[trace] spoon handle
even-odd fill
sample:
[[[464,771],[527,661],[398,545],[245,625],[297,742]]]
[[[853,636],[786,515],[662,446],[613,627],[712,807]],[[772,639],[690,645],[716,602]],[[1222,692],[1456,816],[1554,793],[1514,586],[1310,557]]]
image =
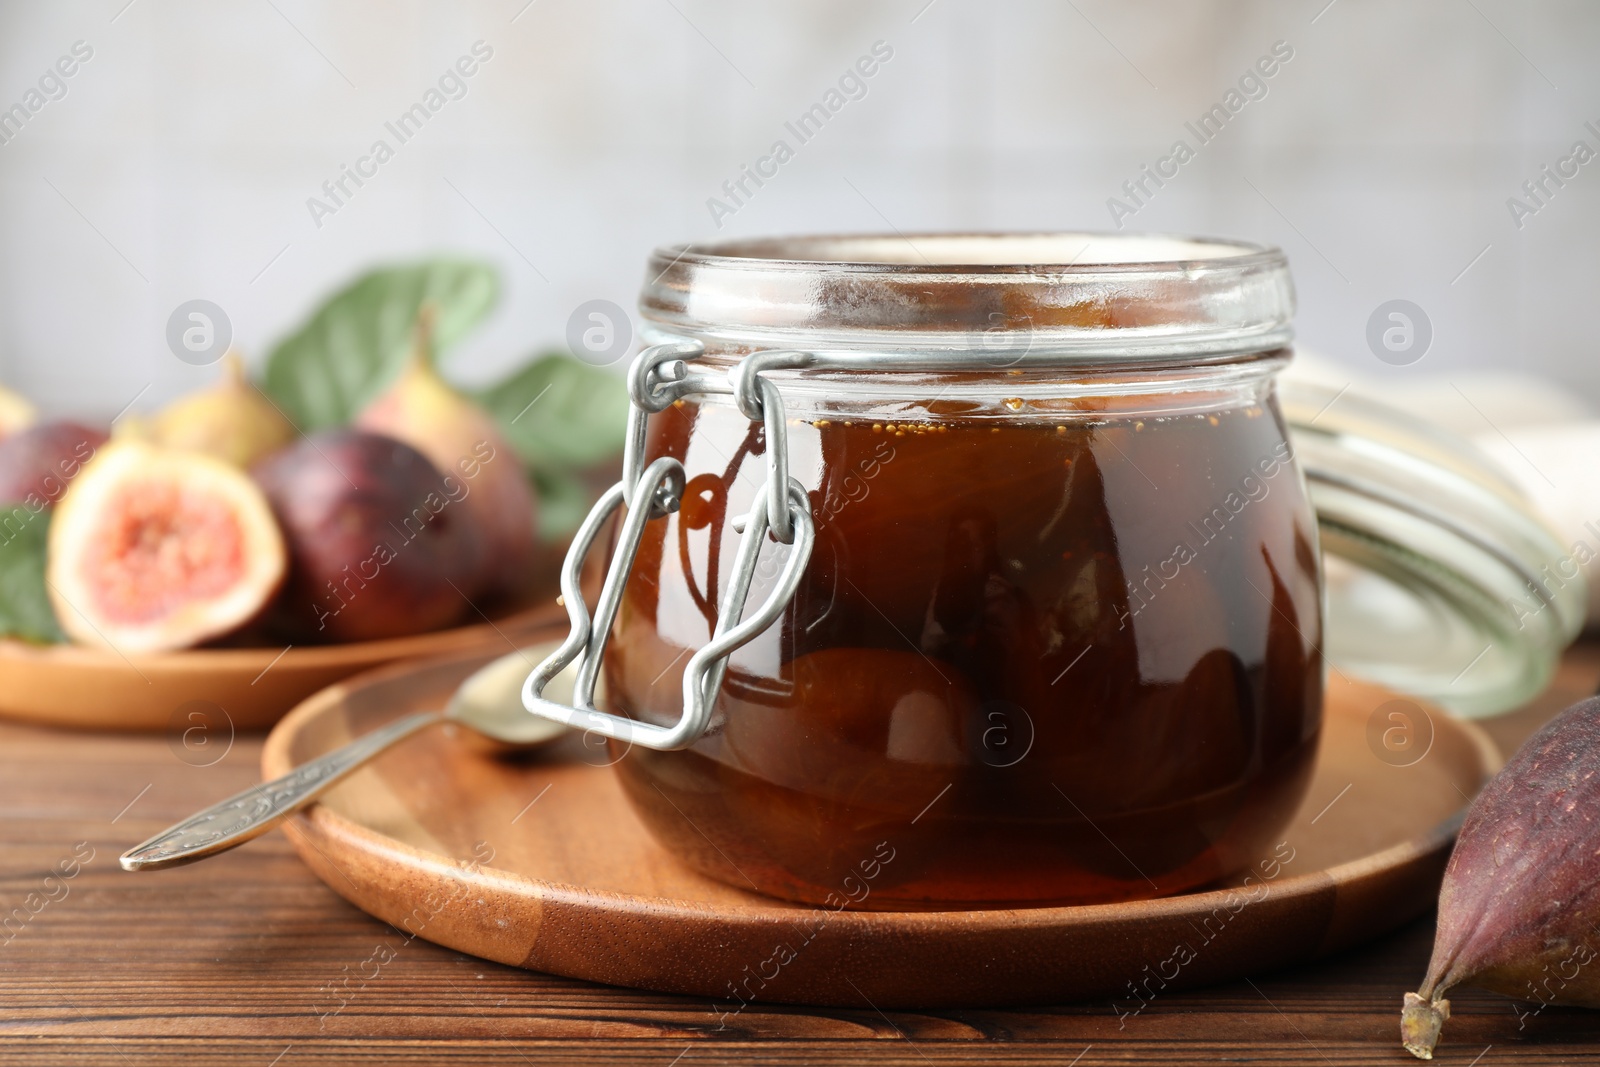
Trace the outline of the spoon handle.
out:
[[[123,869],[130,871],[161,869],[191,862],[231,849],[265,832],[310,803],[327,788],[402,739],[445,719],[442,712],[425,712],[404,717],[302,765],[282,777],[255,786],[191,816],[124,853],[119,860]]]

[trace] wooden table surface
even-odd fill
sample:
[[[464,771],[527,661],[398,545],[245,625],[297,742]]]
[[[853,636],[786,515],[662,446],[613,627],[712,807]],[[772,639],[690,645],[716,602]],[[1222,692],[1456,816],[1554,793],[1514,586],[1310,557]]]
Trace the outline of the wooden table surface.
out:
[[[1431,915],[1372,945],[1310,965],[1199,991],[1163,994],[1124,1026],[1109,1003],[1062,1004],[1011,1010],[900,1012],[753,1005],[724,1031],[710,1005],[696,999],[607,987],[500,966],[403,936],[348,904],[308,873],[279,832],[217,859],[168,872],[134,875],[118,869],[120,851],[197,809],[257,781],[260,737],[240,736],[222,760],[203,768],[169,737],[93,735],[0,723],[0,916],[14,916],[0,931],[0,1064],[251,1064],[263,1067],[355,1062],[517,1064],[613,1060],[643,1064],[860,1062],[910,1065],[961,1061],[993,1064],[1210,1063],[1410,1063],[1397,1041],[1399,1000],[1423,975],[1434,929]],[[1445,1064],[1563,1063],[1600,1058],[1600,1013],[1550,1009],[1520,1025],[1513,1001],[1466,990],[1457,996],[1438,1061]],[[1595,691],[1600,675],[1600,643],[1571,651],[1551,689],[1530,707],[1486,725],[1508,752],[1551,713]],[[323,1015],[345,977],[361,989],[338,1014]],[[47,878],[65,860],[73,878]]]

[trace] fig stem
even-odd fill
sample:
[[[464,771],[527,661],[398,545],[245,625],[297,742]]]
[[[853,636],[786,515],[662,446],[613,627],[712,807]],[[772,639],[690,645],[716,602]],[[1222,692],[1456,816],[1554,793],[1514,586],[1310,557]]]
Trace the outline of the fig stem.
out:
[[[1430,999],[1413,992],[1404,995],[1401,1022],[1401,1036],[1404,1047],[1417,1058],[1427,1060],[1431,1059],[1444,1023],[1450,1016],[1450,1002],[1446,999]]]

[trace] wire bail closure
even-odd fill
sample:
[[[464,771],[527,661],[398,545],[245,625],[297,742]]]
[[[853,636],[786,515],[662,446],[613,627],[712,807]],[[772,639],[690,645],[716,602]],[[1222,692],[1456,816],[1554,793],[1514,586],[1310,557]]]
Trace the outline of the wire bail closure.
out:
[[[630,413],[621,480],[600,497],[575,536],[563,563],[560,584],[571,627],[565,642],[530,674],[521,690],[524,707],[533,714],[608,737],[659,750],[682,749],[694,743],[706,731],[731,655],[775,622],[791,602],[811,554],[815,534],[807,490],[788,474],[787,429],[781,396],[764,371],[809,366],[814,357],[803,352],[765,351],[746,356],[725,375],[690,373],[689,362],[704,354],[703,343],[687,341],[653,345],[637,355],[629,370]],[[741,537],[711,640],[690,658],[683,673],[683,712],[676,725],[664,727],[611,714],[594,707],[594,692],[605,649],[647,524],[679,510],[687,479],[680,461],[665,456],[643,466],[648,418],[682,398],[697,395],[731,395],[742,414],[765,425],[767,476],[748,514],[731,520]],[[627,509],[592,621],[578,577],[597,537],[615,510]],[[752,615],[743,617],[761,548],[769,535],[792,548],[771,593]],[[544,686],[576,660],[578,671],[571,706],[543,698]]]

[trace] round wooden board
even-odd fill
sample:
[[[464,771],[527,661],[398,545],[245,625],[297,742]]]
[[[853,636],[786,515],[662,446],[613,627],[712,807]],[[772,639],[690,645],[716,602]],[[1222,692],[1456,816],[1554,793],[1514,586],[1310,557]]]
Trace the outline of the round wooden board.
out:
[[[1394,693],[1334,677],[1315,781],[1283,840],[1294,855],[1270,881],[1138,903],[958,912],[832,911],[765,898],[715,882],[679,864],[648,837],[610,771],[599,765],[605,753],[569,736],[560,746],[516,762],[484,756],[446,726],[414,736],[338,786],[285,826],[300,856],[323,881],[360,908],[410,934],[502,963],[599,982],[714,998],[717,1010],[736,1014],[743,1000],[884,1008],[933,1008],[1108,998],[1127,1012],[1158,992],[1254,974],[1350,946],[1402,924],[1432,905],[1462,808],[1501,761],[1482,731],[1431,708],[1432,745],[1413,766],[1392,766],[1368,747],[1368,720]],[[295,709],[272,733],[263,752],[263,773],[270,779],[400,714],[438,706],[481,659],[462,658],[377,671],[321,692]]]
[[[566,626],[565,611],[549,601],[493,621],[392,639],[324,646],[198,649],[125,658],[115,652],[73,645],[40,646],[0,639],[0,716],[72,728],[147,732],[184,729],[189,725],[185,708],[197,701],[223,709],[226,720],[204,723],[209,730],[229,725],[236,731],[266,730],[301,700],[335,682],[388,663],[483,650],[507,649],[507,639],[524,644]]]

